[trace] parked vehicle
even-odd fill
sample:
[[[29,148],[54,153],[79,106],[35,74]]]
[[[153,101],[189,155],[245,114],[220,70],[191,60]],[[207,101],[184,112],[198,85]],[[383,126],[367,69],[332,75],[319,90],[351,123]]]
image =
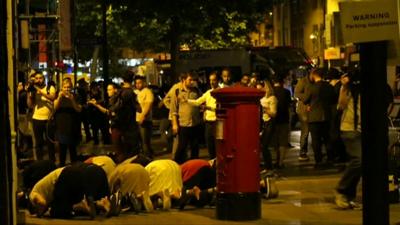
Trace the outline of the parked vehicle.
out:
[[[243,74],[258,73],[261,79],[270,78],[274,76],[286,76],[290,70],[305,70],[310,69],[313,65],[311,60],[302,49],[290,47],[277,47],[273,48],[261,47],[251,47],[253,48],[231,49],[209,50],[183,51],[179,52],[176,64],[176,72],[196,71],[200,76],[209,74],[211,71],[216,70],[220,71],[226,67],[230,69],[232,73],[232,77],[233,81],[238,81]]]

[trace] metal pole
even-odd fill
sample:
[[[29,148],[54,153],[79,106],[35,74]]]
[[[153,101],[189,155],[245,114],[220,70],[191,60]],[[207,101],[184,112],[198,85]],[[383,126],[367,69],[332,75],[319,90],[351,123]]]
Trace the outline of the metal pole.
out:
[[[103,60],[103,73],[104,85],[104,93],[106,93],[106,87],[109,82],[109,64],[108,66],[109,60],[108,48],[107,31],[107,20],[106,22],[107,12],[108,2],[107,0],[103,0],[102,3],[102,36],[103,36],[102,40]]]
[[[387,53],[387,43],[383,41],[361,44],[360,47],[361,85],[361,108],[362,130],[362,188],[363,202],[363,224],[370,225],[384,225],[389,224],[388,185],[387,161],[388,135],[388,125],[387,112],[388,102],[387,85],[386,61]]]
[[[0,218],[1,224],[16,224],[16,211],[14,195],[15,191],[14,187],[16,186],[13,176],[13,166],[12,143],[11,126],[13,122],[13,112],[9,112],[10,107],[9,103],[10,95],[9,89],[13,82],[13,58],[12,54],[13,50],[12,21],[13,18],[12,13],[12,0],[0,1],[0,65],[4,65],[0,69],[0,98],[2,103],[0,107],[0,119],[2,126],[0,126],[0,133],[3,135],[0,138],[0,148],[3,152],[0,156],[0,175],[3,179],[3,182],[0,182],[0,200],[3,204],[0,204]]]
[[[76,1],[74,0],[72,0],[72,5],[73,5],[71,18],[72,26],[73,47],[73,52],[74,70],[74,87],[76,87],[77,81],[78,63],[78,59],[77,40],[78,42],[77,38],[76,19]]]
[[[31,50],[31,42],[29,37],[28,53],[28,65],[30,69],[32,67]],[[30,0],[26,0],[25,10],[26,16],[30,16]],[[31,20],[29,17],[28,22],[28,32],[30,29],[31,24]],[[27,78],[28,80],[28,77]]]

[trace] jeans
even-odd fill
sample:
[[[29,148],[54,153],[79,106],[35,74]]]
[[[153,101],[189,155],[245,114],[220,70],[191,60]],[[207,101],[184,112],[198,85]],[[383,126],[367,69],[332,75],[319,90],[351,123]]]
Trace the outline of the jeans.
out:
[[[338,192],[346,196],[350,200],[355,199],[356,195],[357,186],[360,180],[362,173],[361,154],[362,156],[361,141],[361,133],[356,131],[348,131],[340,133],[344,142],[349,159],[349,162],[338,184],[337,189]]]
[[[76,144],[61,144],[60,142],[59,146],[60,152],[59,160],[60,158],[60,166],[65,166],[67,150],[68,151],[69,149],[70,159],[71,164],[77,161],[77,148]]]
[[[139,141],[140,135],[137,127],[136,127],[126,130],[121,130],[117,128],[112,128],[111,131],[111,139],[114,151],[116,155],[116,157],[115,162],[120,163],[126,159],[133,156],[138,154],[140,149],[139,145]]]
[[[49,133],[47,129],[47,120],[37,120],[33,119],[32,122],[33,130],[35,141],[35,149],[37,156],[38,161],[43,159],[44,151],[44,145],[46,142],[48,151],[49,156],[49,160],[55,162],[55,147],[54,145],[49,138]]]
[[[167,152],[172,152],[173,144],[173,137],[171,127],[171,121],[165,118],[164,118],[160,120],[160,133],[161,139],[165,145],[167,150]]]
[[[298,116],[300,123],[301,130],[300,139],[300,155],[305,154],[307,154],[308,150],[308,142],[309,128],[307,119],[307,115],[302,114],[298,114]]]
[[[263,125],[263,131],[261,139],[262,149],[262,154],[263,156],[265,169],[270,170],[272,169],[272,158],[271,153],[269,147],[275,128],[274,122],[271,119],[270,121],[264,122]]]
[[[314,153],[314,155],[315,163],[318,164],[322,163],[322,157],[323,159],[322,150],[322,145],[324,144],[326,148],[326,150],[328,161],[333,161],[333,153],[330,145],[329,144],[329,123],[327,122],[312,122],[308,124],[312,139],[312,146]]]
[[[153,158],[153,150],[151,147],[152,126],[152,122],[150,121],[144,121],[140,126],[139,124],[139,129],[140,133],[142,150],[144,154],[150,158]]]
[[[197,159],[199,156],[199,128],[198,126],[195,126],[191,127],[179,127],[179,132],[178,136],[179,140],[178,143],[178,147],[174,157],[174,161],[175,161],[179,164],[180,164],[184,163],[187,159],[187,154],[186,150],[188,145],[190,144],[191,150],[191,154],[190,158],[193,159]]]
[[[330,122],[330,145],[332,146],[334,158],[339,160],[341,161],[345,161],[347,157],[347,156],[344,144],[340,134],[341,113],[336,110],[337,111],[333,111],[332,116],[332,118]]]

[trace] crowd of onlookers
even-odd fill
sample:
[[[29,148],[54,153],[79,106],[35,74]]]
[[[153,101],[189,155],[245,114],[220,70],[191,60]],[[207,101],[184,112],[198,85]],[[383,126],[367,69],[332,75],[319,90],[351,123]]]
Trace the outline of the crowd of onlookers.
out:
[[[223,83],[218,83],[217,72],[210,75],[211,89],[203,94],[196,84],[196,77],[191,73],[181,74],[179,82],[174,85],[158,105],[154,105],[154,93],[146,86],[145,77],[135,76],[130,70],[122,75],[123,82],[119,84],[111,83],[106,86],[107,94],[102,94],[102,86],[94,82],[90,84],[81,79],[74,90],[72,81],[68,78],[63,79],[58,91],[53,84],[46,84],[44,74],[37,72],[32,74],[26,84],[19,83],[19,120],[20,142],[18,148],[20,158],[31,148],[34,162],[24,167],[22,190],[19,194],[20,201],[29,200],[30,211],[40,216],[48,212],[51,217],[66,218],[83,213],[93,217],[99,212],[104,212],[106,216],[118,215],[122,210],[145,211],[149,212],[158,207],[168,210],[172,206],[182,209],[190,202],[198,206],[213,205],[215,200],[216,173],[214,164],[199,158],[199,141],[202,136],[200,126],[204,121],[210,160],[216,157],[214,129],[216,102],[210,95],[211,90],[224,86],[232,85],[230,81],[230,73],[227,69],[222,71]],[[152,107],[166,108],[169,120],[160,134],[167,135],[166,140],[169,144],[173,160],[153,160],[154,152],[151,145],[152,129]],[[86,137],[86,142],[93,141],[93,149],[100,143],[112,145],[112,151],[106,155],[78,157],[77,147],[81,142],[82,136]],[[190,146],[191,152],[189,159],[186,149]],[[262,188],[266,182],[265,179],[260,182]],[[82,125],[86,134],[81,135]],[[67,163],[67,153],[69,153],[69,163]],[[59,152],[57,161],[56,152]]]
[[[45,84],[45,77],[39,72],[33,73],[26,84],[20,83],[18,87],[19,137],[18,151],[21,157],[31,148],[35,162],[25,167],[23,190],[19,197],[28,196],[32,212],[41,216],[49,210],[51,216],[65,218],[82,213],[93,216],[102,211],[108,216],[117,215],[122,211],[128,210],[149,212],[159,207],[165,209],[176,207],[183,209],[186,204],[190,202],[198,206],[213,205],[215,200],[216,173],[214,161],[199,159],[199,143],[205,140],[210,160],[216,158],[216,115],[217,103],[211,92],[216,89],[237,86],[260,89],[266,93],[260,101],[260,151],[262,155],[262,174],[269,176],[285,166],[285,156],[290,146],[289,139],[294,110],[297,116],[301,129],[299,161],[308,161],[308,135],[310,134],[316,170],[332,167],[335,163],[348,161],[349,165],[338,185],[336,195],[336,204],[342,208],[356,208],[360,206],[354,202],[357,184],[361,176],[360,113],[359,86],[358,73],[353,71],[344,72],[334,69],[313,69],[303,77],[294,79],[288,88],[287,74],[279,74],[269,79],[261,80],[257,76],[244,74],[237,83],[232,82],[230,70],[226,68],[221,71],[210,72],[207,79],[209,88],[204,91],[196,74],[190,72],[181,74],[178,82],[171,87],[160,100],[156,101],[153,91],[146,85],[146,78],[127,71],[121,75],[123,82],[119,84],[109,83],[104,94],[102,83],[88,83],[82,79],[77,82],[77,87],[73,88],[73,82],[68,78],[63,79],[58,92],[53,84]],[[153,128],[153,113],[155,108],[163,111],[164,118],[160,121],[160,135],[172,155],[171,159],[156,160],[151,140]],[[107,155],[93,156],[78,156],[77,147],[83,141],[93,141],[94,149],[101,141],[113,149]],[[266,180],[262,178],[260,185],[265,192]],[[56,151],[60,157],[56,161]],[[67,152],[70,160],[67,164]],[[81,134],[82,126],[85,134]]]

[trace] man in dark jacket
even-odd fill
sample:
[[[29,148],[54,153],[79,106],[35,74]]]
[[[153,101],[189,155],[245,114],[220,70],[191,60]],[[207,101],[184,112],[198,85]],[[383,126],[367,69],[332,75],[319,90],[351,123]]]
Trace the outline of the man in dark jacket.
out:
[[[300,143],[300,148],[299,161],[308,161],[309,159],[307,155],[308,149],[308,138],[309,132],[308,121],[308,117],[307,106],[303,101],[306,94],[306,91],[309,87],[311,85],[309,76],[308,74],[299,80],[295,87],[294,95],[298,100],[298,104],[296,110],[300,123],[301,128]]]
[[[333,161],[333,156],[331,148],[328,144],[329,140],[329,122],[331,119],[331,108],[335,101],[334,96],[334,91],[332,86],[328,83],[322,80],[323,74],[323,69],[316,69],[311,72],[310,77],[312,83],[307,91],[303,101],[308,107],[308,117],[309,129],[311,134],[312,140],[312,145],[314,153],[315,163],[315,168],[321,168],[323,155],[322,154],[322,145],[325,144],[326,148],[328,164]]]
[[[137,101],[136,95],[132,88],[132,84],[134,73],[128,70],[123,76],[124,81],[120,90],[117,90],[115,84],[109,84],[107,87],[107,92],[110,98],[109,101],[109,107],[106,108],[97,103],[95,99],[93,99],[88,103],[99,109],[101,112],[106,114],[110,119],[111,139],[115,154],[115,161],[119,163],[130,157],[137,155],[140,151],[139,141],[140,139],[139,128],[136,121],[136,111],[140,112],[141,109]]]
[[[121,162],[127,158],[137,155],[140,151],[139,144],[140,136],[139,132],[139,128],[136,121],[136,112],[140,107],[137,101],[136,95],[133,90],[132,85],[134,73],[128,70],[123,76],[123,82],[122,87],[115,95],[111,97],[109,110],[111,113],[111,139],[113,144],[116,148],[116,160],[118,163]]]

